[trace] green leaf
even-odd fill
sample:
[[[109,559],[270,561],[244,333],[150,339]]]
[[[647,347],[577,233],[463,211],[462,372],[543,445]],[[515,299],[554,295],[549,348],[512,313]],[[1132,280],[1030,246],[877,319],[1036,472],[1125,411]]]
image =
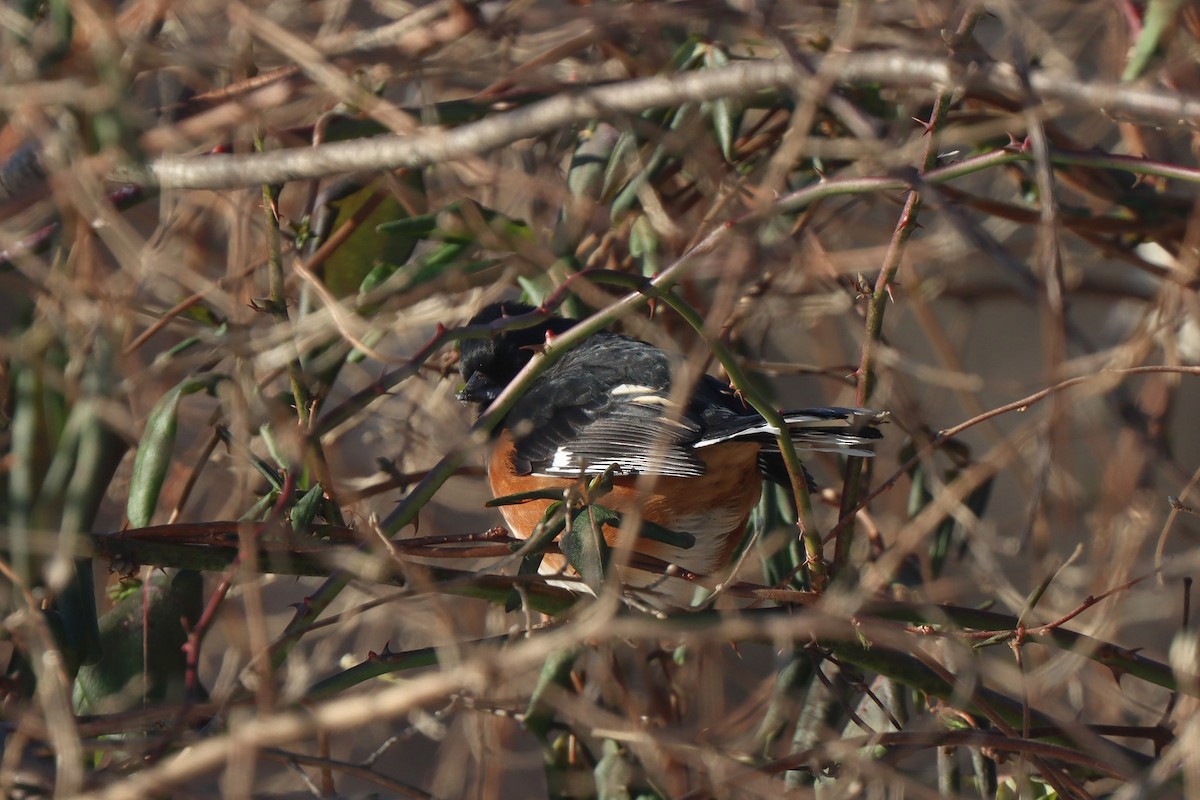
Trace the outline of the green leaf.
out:
[[[217,314],[215,310],[206,303],[199,302],[189,306],[180,314],[181,318],[197,322],[212,328],[219,329],[226,325],[225,320]],[[218,332],[223,333],[223,331],[218,330]]]
[[[172,459],[177,429],[177,414],[180,397],[203,390],[212,391],[226,376],[217,373],[202,377],[186,379],[161,398],[150,413],[135,459],[126,511],[132,528],[150,526]]]
[[[639,214],[631,227],[629,238],[629,250],[632,257],[642,262],[642,274],[648,278],[658,273],[660,267],[658,256],[659,240],[657,234],[648,218],[645,214]]]
[[[598,123],[595,128],[581,132],[579,143],[572,155],[567,176],[567,188],[573,196],[597,201],[601,199],[607,175],[618,145],[621,140],[621,134],[613,126],[606,123]]]
[[[498,211],[471,201],[460,201],[449,205],[436,213],[385,222],[378,225],[379,231],[394,234],[401,234],[439,241],[466,244],[479,242],[481,235],[490,235],[502,240],[521,239],[532,240],[532,230],[524,221],[511,218]],[[481,228],[480,223],[486,225],[486,230]]]
[[[733,145],[736,127],[734,119],[735,115],[733,104],[728,98],[722,98],[708,104],[708,108],[713,124],[713,129],[723,156],[728,163],[733,161]]]
[[[997,762],[988,755],[983,748],[969,748],[970,759],[975,779],[974,782],[980,797],[998,797],[999,793],[997,778]]]
[[[859,644],[863,649],[868,650],[872,648],[872,642],[867,637],[865,632],[861,626],[855,626],[855,632],[856,638]]]
[[[638,143],[637,139],[631,131],[622,131],[614,144],[605,172],[600,195],[601,199],[609,197],[618,185],[627,179],[626,168],[626,163],[632,160],[631,156],[636,150]]]
[[[338,180],[319,194],[313,222],[313,245],[320,244],[357,214],[361,218],[354,231],[327,257],[320,267],[324,282],[334,296],[339,298],[348,297],[358,292],[365,278],[376,265],[383,263],[402,264],[409,259],[422,234],[398,227],[388,227],[391,222],[406,221],[410,218],[407,210],[381,177],[368,180],[359,175]],[[405,173],[405,181],[415,185],[416,193],[423,196],[420,172]]]
[[[695,536],[691,533],[675,531],[646,520],[642,520],[638,538],[646,539],[666,544],[679,549],[691,549],[695,544]],[[620,521],[620,515],[616,515]]]
[[[49,457],[49,439],[58,440],[61,430],[49,437],[43,427],[42,403],[43,385],[36,370],[30,366],[15,364],[12,376],[12,414],[10,425],[7,513],[9,557],[13,567],[26,585],[34,585],[35,571],[31,538],[32,518],[45,464]]]
[[[815,673],[813,656],[801,647],[795,647],[783,656],[785,660],[776,672],[774,688],[756,734],[756,750],[766,757],[773,752],[775,743],[780,742],[799,716],[806,695]]]
[[[1059,796],[1056,790],[1046,783],[1032,776],[1025,776],[1021,782],[1013,778],[1007,778],[998,785],[995,797],[1000,800],[1056,800]]]
[[[678,645],[672,652],[672,661],[675,665],[683,667],[688,662],[689,650],[687,645]]]
[[[472,247],[469,243],[447,242],[432,249],[415,261],[403,266],[390,262],[381,265],[369,275],[362,285],[362,291],[367,292],[380,287],[398,273],[402,273],[402,279],[387,289],[392,292],[403,291],[440,276],[445,272],[447,267],[454,265]]]
[[[547,488],[515,493],[495,498],[485,503],[485,507],[496,507],[520,504],[532,500],[548,499],[553,500],[562,500],[564,493],[562,488]]]
[[[757,520],[751,524],[761,524],[763,531],[761,553],[769,554],[763,560],[764,579],[767,585],[776,586],[793,576],[789,585],[793,588],[802,590],[808,588],[806,581],[807,574],[802,567],[805,562],[805,556],[795,526],[795,517],[790,491],[774,483],[764,482],[760,499],[756,511]],[[779,544],[778,539],[786,537],[784,543]]]
[[[641,188],[652,180],[669,161],[675,158],[664,146],[658,144],[644,163],[643,166],[625,185],[614,198],[611,205],[610,218],[616,220],[628,209],[633,207]],[[685,103],[668,113],[667,126],[669,130],[676,131],[682,130],[694,122],[699,106],[694,103]]]
[[[566,177],[567,187],[572,199],[563,203],[552,235],[553,251],[567,262],[573,261],[581,241],[591,230],[595,213],[602,202],[622,133],[610,123],[599,122],[579,133],[578,142],[573,153]],[[538,298],[555,288],[548,279],[551,275],[542,275],[538,285],[546,285],[546,289],[536,292],[527,292],[531,298]]]
[[[109,426],[100,410],[102,404],[111,400],[118,381],[114,365],[114,347],[111,338],[101,335],[96,337],[87,355],[81,383],[82,392],[74,401],[53,459],[46,471],[35,511],[49,524],[54,519],[64,553],[86,542],[113,476],[127,449],[126,440]],[[99,636],[92,565],[89,558],[71,558],[71,572],[60,585],[52,604],[62,620],[63,648],[72,663],[93,663],[99,656]]]
[[[546,297],[552,293],[555,287],[549,276],[543,274],[533,278],[517,275],[516,280],[522,291],[522,300],[536,306],[541,306],[544,302]]]
[[[560,500],[549,504],[540,524],[540,529],[535,529],[531,537],[517,546],[517,549],[527,551],[518,569],[518,577],[530,577],[539,575],[545,549],[554,541],[565,527],[565,516],[562,511],[564,503]],[[522,601],[520,593],[513,589],[505,605],[505,612],[511,612],[520,608]]]
[[[438,229],[438,213],[429,213],[400,218],[378,224],[377,228],[382,232],[394,235],[418,238],[431,238]]]
[[[555,712],[555,704],[545,701],[545,693],[553,687],[571,692],[570,674],[583,648],[570,648],[552,652],[544,663],[535,688],[530,698],[525,717],[525,727],[541,741],[546,742],[553,723]]]
[[[687,41],[676,50],[671,59],[669,71],[678,72],[689,70],[701,63],[710,46],[696,35],[692,35]]]
[[[704,103],[702,107],[712,121],[713,129],[722,153],[727,162],[733,162],[733,145],[737,126],[735,119],[738,114],[734,101],[729,98],[721,98]],[[730,64],[730,58],[723,48],[712,44],[705,53],[704,64],[705,68],[720,68]]]
[[[604,579],[609,559],[609,548],[603,536],[603,526],[619,527],[620,521],[619,515],[600,506],[589,505],[572,515],[570,528],[559,538],[559,546],[567,560],[592,590],[598,592]]]
[[[378,264],[366,275],[360,287],[360,292],[397,293],[443,277],[452,269],[458,274],[469,274],[492,268],[497,262],[492,258],[465,260],[467,255],[481,248],[495,251],[519,253],[523,250],[522,243],[532,241],[534,233],[527,224],[475,203],[465,201],[450,205],[438,213],[385,223],[378,226],[381,231],[418,235],[424,239],[441,243],[411,262],[385,261]]]
[[[1183,0],[1149,0],[1143,19],[1143,26],[1121,77],[1122,82],[1133,81],[1141,75],[1163,39],[1174,31],[1174,20],[1180,8],[1183,4]]]
[[[948,560],[965,546],[967,533],[958,517],[947,514],[938,524],[930,540],[929,550],[931,575],[935,578],[940,577]],[[909,472],[911,481],[908,502],[908,513],[910,518],[914,517],[932,502],[933,496],[929,486],[928,464],[921,460]],[[982,518],[989,501],[994,481],[990,478],[973,490],[964,505],[978,518]],[[960,470],[948,470],[942,477],[943,482],[949,483],[958,476]],[[965,458],[967,454],[956,454]]]
[[[292,530],[296,532],[303,532],[310,529],[315,518],[323,503],[324,497],[324,487],[317,483],[290,509],[289,516]]]
[[[635,768],[621,746],[613,740],[605,739],[603,745],[603,753],[594,770],[597,800],[632,800],[630,786],[635,780]]]
[[[198,571],[182,570],[173,575],[155,574],[147,591],[131,593],[100,618],[100,638],[103,654],[97,663],[80,668],[74,687],[74,702],[77,712],[83,714],[109,714],[137,709],[148,703],[174,703],[184,699],[185,654],[182,649],[190,630],[200,618],[203,602],[203,581]]]

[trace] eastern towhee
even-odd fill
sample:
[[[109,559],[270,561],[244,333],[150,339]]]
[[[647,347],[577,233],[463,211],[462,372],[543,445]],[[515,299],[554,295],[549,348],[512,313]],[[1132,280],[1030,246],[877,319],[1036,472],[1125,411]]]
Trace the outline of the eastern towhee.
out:
[[[708,374],[700,375],[683,403],[672,397],[672,384],[682,373],[684,359],[636,338],[599,332],[575,346],[547,368],[523,394],[495,430],[487,471],[495,497],[548,488],[567,490],[583,477],[611,473],[611,490],[596,503],[619,513],[639,509],[644,519],[672,531],[691,534],[695,542],[686,549],[641,536],[633,543],[634,563],[670,564],[702,577],[713,576],[727,565],[743,536],[750,513],[759,499],[763,478],[788,486],[788,475],[778,447],[777,431],[725,384]],[[548,339],[569,329],[576,320],[550,318],[536,326],[505,331],[486,339],[465,339],[460,346],[460,370],[466,381],[458,399],[488,406]],[[870,457],[867,446],[882,435],[876,427],[887,414],[867,409],[830,407],[783,412],[783,417],[797,449]],[[552,500],[542,499],[500,507],[512,534],[526,539],[542,519]],[[674,604],[686,604],[694,587],[676,578],[664,583],[660,575],[629,569],[621,578],[628,585],[650,586],[673,597]],[[470,321],[475,326],[534,311],[533,307],[512,301],[489,305]],[[544,574],[560,574],[569,568],[561,554],[546,554],[541,569]],[[615,545],[617,529],[606,525],[602,530],[609,545]],[[658,477],[653,482],[638,482],[646,474]]]

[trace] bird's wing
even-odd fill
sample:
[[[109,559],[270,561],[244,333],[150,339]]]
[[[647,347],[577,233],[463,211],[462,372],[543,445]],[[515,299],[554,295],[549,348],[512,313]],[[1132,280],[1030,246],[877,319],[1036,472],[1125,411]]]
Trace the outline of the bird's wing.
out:
[[[515,436],[517,470],[531,474],[558,476],[597,474],[611,468],[623,474],[652,474],[685,478],[704,474],[704,465],[692,447],[704,430],[701,420],[687,409],[672,408],[669,394],[673,362],[669,356],[644,342],[613,335],[597,335],[583,343],[554,364],[515,406],[504,423]]]

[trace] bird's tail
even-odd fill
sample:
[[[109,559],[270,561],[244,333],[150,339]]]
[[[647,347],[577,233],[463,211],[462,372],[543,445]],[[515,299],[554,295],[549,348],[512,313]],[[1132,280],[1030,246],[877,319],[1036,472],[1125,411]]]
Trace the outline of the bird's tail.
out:
[[[829,452],[847,455],[869,457],[875,455],[868,447],[883,436],[877,426],[886,421],[889,413],[862,408],[824,407],[782,412],[782,416],[793,441],[798,448],[812,452]],[[778,429],[761,419],[740,420],[724,428],[710,431],[702,441],[695,443],[697,448],[732,440],[745,440],[761,442],[765,451],[778,450]]]

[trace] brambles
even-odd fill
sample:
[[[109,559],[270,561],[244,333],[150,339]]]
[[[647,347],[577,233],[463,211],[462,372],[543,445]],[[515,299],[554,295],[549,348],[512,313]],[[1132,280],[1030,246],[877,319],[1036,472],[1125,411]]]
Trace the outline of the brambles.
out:
[[[475,794],[777,795],[789,785],[941,785],[948,791],[1091,793],[1176,780],[1196,683],[1187,653],[1196,356],[1195,129],[1193,7],[1152,3],[1144,27],[1133,5],[1045,3],[1021,16],[914,4],[641,4],[539,5],[434,2],[397,12],[361,7],[129,3],[117,15],[55,2],[6,27],[0,273],[6,690],[5,790],[105,794],[292,791]],[[454,344],[478,307],[516,295],[684,353],[766,408],[863,404],[892,411],[886,442],[872,464],[806,459],[817,484],[764,493],[756,537],[709,613],[668,613],[636,596],[579,599],[518,564],[530,554],[500,532],[479,478],[485,428],[455,402]],[[71,689],[118,643],[91,582],[109,567],[147,579],[155,567],[204,571],[203,606],[153,615],[145,664],[182,672],[183,690],[141,696],[120,680],[121,713],[100,702],[72,714]],[[588,580],[600,587],[616,549],[589,556]],[[591,545],[575,518],[570,544]]]

